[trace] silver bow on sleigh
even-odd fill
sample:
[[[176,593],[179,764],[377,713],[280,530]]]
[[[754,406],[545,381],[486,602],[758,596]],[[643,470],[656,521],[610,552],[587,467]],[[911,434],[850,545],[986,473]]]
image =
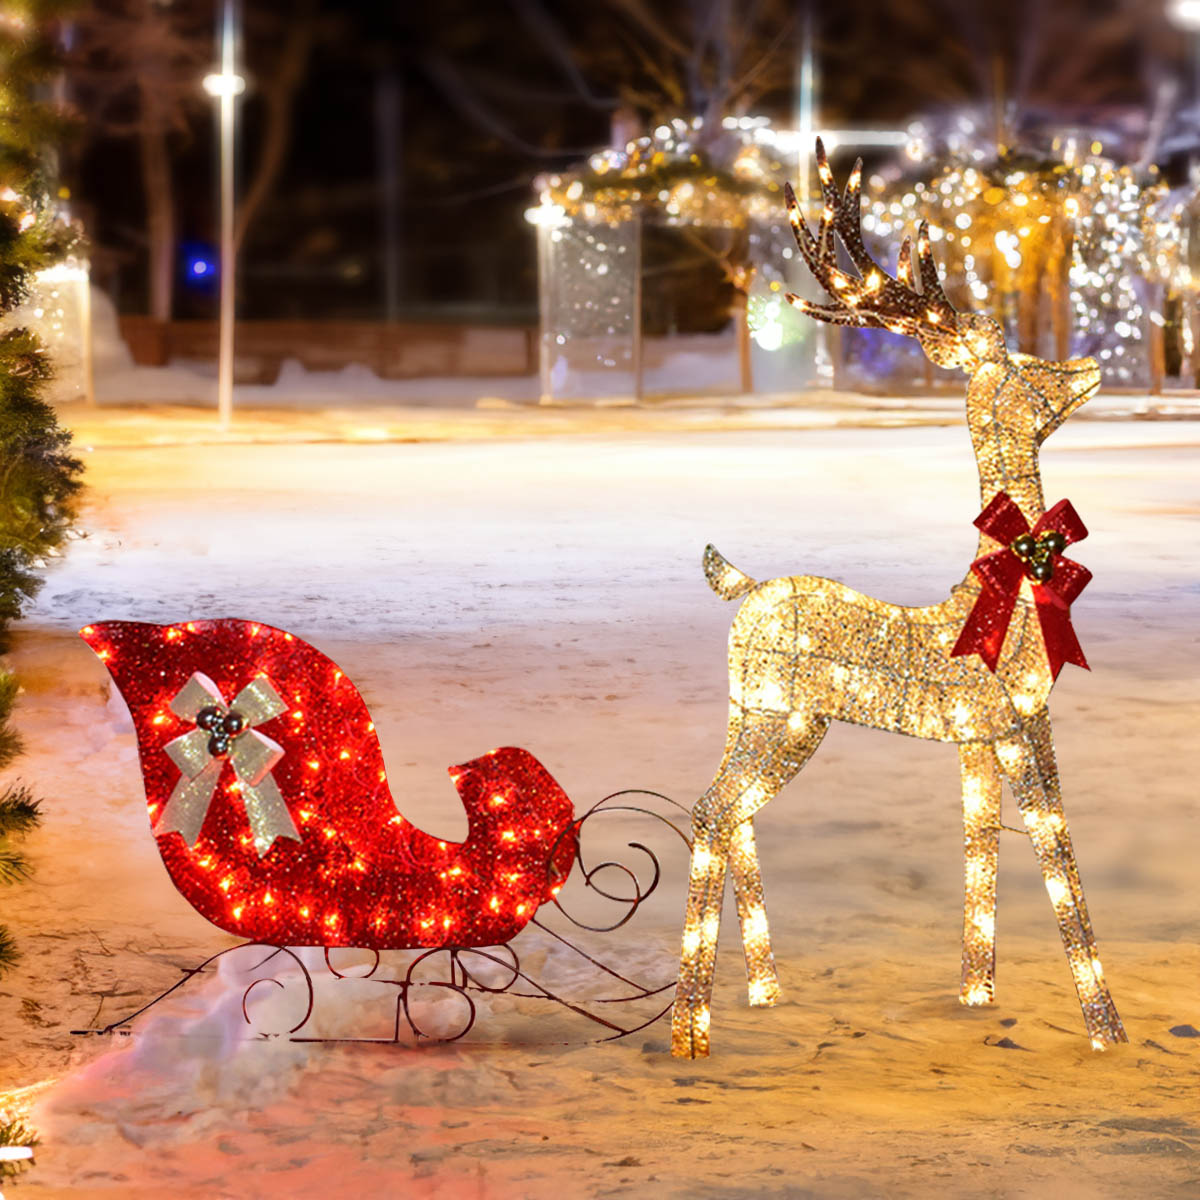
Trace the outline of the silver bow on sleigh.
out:
[[[240,792],[259,857],[264,857],[278,837],[301,839],[271,771],[285,753],[278,744],[252,727],[285,712],[287,706],[264,675],[256,678],[239,692],[231,704],[226,704],[216,684],[204,674],[195,672],[169,705],[172,712],[185,720],[221,723],[232,717],[240,728],[232,733],[200,727],[169,742],[163,749],[183,772],[155,826],[156,837],[177,830],[190,847],[198,839],[227,759],[238,776]]]

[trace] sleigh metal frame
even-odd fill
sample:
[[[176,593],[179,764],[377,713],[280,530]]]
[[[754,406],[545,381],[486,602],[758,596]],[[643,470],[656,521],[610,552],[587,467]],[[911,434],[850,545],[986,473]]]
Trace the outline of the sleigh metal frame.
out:
[[[130,1036],[133,1022],[210,969],[226,955],[258,946],[268,953],[250,970],[256,971],[279,956],[296,967],[307,997],[302,1018],[287,1031],[254,1033],[252,1041],[282,1037],[294,1042],[336,1044],[402,1044],[406,1027],[418,1043],[450,1043],[466,1037],[475,1028],[478,1012],[474,997],[505,996],[517,999],[546,1001],[575,1014],[605,1031],[591,1042],[616,1041],[649,1028],[671,1012],[676,979],[655,986],[642,984],[596,957],[534,915],[530,923],[625,991],[617,996],[567,998],[526,971],[512,942],[494,946],[447,945],[386,953],[416,954],[397,977],[379,977],[384,951],[372,948],[373,961],[365,974],[340,971],[330,954],[355,947],[321,947],[325,969],[336,980],[370,981],[395,991],[395,1014],[390,1036],[356,1037],[323,1037],[304,1034],[318,1006],[313,971],[294,948],[250,941],[223,948],[194,967],[184,968],[180,979],[138,1009],[106,1025],[71,1031],[78,1036]],[[642,841],[629,841],[627,847],[644,855],[650,876],[645,884],[631,865],[609,858],[588,867],[582,833],[587,822],[612,813],[632,813],[651,818],[667,828],[691,851],[691,840],[676,822],[649,807],[616,802],[635,795],[660,802],[687,819],[688,810],[664,794],[629,788],[604,797],[562,830],[546,858],[550,865],[565,838],[575,838],[579,870],[586,892],[625,907],[616,920],[606,924],[591,924],[571,914],[557,895],[549,902],[576,930],[603,935],[627,925],[660,885],[662,872],[658,854]],[[411,1001],[432,994],[422,988],[454,993],[465,1002],[465,1019],[449,1033],[437,1034],[422,1028]],[[248,1029],[254,1026],[249,1004],[254,991],[264,984],[287,990],[287,982],[270,975],[253,979],[242,993],[241,1012]],[[627,1006],[664,998],[666,1002],[651,1015],[630,1025],[613,1017]],[[608,881],[614,872],[624,877],[633,894],[620,894]],[[486,964],[503,972],[502,983],[485,982]],[[442,978],[422,978],[431,965]]]

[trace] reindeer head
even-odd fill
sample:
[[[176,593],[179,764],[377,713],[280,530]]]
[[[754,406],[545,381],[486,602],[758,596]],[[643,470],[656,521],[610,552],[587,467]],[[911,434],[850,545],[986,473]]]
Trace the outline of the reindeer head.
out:
[[[1072,359],[1060,362],[1048,362],[1026,354],[1014,353],[1008,356],[1008,365],[1012,373],[1012,386],[1020,388],[1032,421],[1034,438],[1039,444],[1064,423],[1069,416],[1096,394],[1101,382],[1100,368],[1093,358]]]
[[[1099,368],[1092,358],[1049,363],[1025,354],[1009,354],[1000,325],[988,315],[958,313],[945,297],[931,250],[927,224],[922,221],[917,235],[917,267],[914,273],[911,239],[905,239],[899,252],[896,277],[889,276],[868,254],[861,237],[861,160],[856,161],[842,195],[838,196],[822,141],[817,138],[816,151],[823,203],[817,234],[813,235],[800,213],[791,186],[785,187],[789,216],[799,249],[811,273],[835,302],[819,305],[789,293],[786,300],[801,311],[830,324],[882,328],[917,338],[929,360],[942,367],[964,369],[971,376],[967,414],[972,433],[997,418],[996,399],[1003,394],[1005,415],[1038,444],[1099,389]],[[851,275],[837,268],[835,234],[859,274]]]

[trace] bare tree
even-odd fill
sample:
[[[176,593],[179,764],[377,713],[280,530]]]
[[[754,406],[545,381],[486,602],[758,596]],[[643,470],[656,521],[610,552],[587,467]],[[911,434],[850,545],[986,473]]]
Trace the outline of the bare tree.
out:
[[[148,244],[148,287],[150,315],[162,322],[171,318],[176,239],[175,196],[171,164],[172,146],[190,137],[193,119],[205,106],[200,81],[212,57],[211,22],[195,2],[166,3],[159,0],[100,0],[78,18],[78,43],[69,64],[71,78],[94,133],[137,140]]]
[[[320,32],[332,24],[319,18],[317,0],[297,0],[283,16],[257,9],[248,15],[247,40],[253,51],[251,103],[260,102],[262,109],[261,134],[256,164],[247,188],[238,205],[235,233],[236,245],[240,249],[255,217],[274,188],[291,143],[295,97],[305,78],[313,47]]]
[[[93,136],[134,139],[138,147],[146,219],[150,316],[164,322],[171,318],[177,241],[175,183],[172,171],[172,153],[192,139],[198,122],[207,118],[210,105],[200,83],[215,61],[213,5],[202,0],[98,0],[78,18],[78,43],[69,64],[72,81],[87,112]],[[245,40],[249,88],[245,104],[254,108],[257,151],[248,186],[239,207],[235,234],[239,247],[277,181],[291,141],[294,101],[305,75],[321,25],[316,0],[300,0],[283,14],[253,10],[248,17]]]
[[[432,43],[421,64],[454,106],[474,124],[514,149],[532,156],[564,155],[564,149],[539,143],[541,131],[522,133],[523,115],[533,110],[544,118],[546,90],[528,82],[524,59],[535,65],[539,80],[549,69],[562,76],[569,89],[555,99],[611,114],[634,110],[646,120],[686,113],[704,116],[707,131],[719,131],[721,116],[746,112],[767,94],[789,95],[795,71],[796,0],[675,0],[671,3],[652,3],[647,0],[600,0],[591,6],[552,4],[545,0],[508,0],[529,39],[521,62],[497,72],[493,48],[483,28],[474,40],[439,29],[428,30]]]

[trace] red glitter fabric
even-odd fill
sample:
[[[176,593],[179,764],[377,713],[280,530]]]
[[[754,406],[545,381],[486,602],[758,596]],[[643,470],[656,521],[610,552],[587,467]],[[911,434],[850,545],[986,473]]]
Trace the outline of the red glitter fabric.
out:
[[[1029,565],[1012,546],[1024,534],[1041,541],[1047,533],[1059,533],[1065,546],[1087,538],[1087,530],[1068,499],[1061,500],[1040,517],[1032,529],[1022,511],[1003,490],[997,494],[973,524],[1003,547],[976,560],[971,567],[984,586],[951,653],[951,657],[977,653],[994,673],[1023,580],[1029,576],[1053,680],[1067,661],[1089,670],[1069,616],[1070,606],[1093,577],[1088,569],[1056,552],[1049,556],[1054,574],[1043,582],[1031,577]]]
[[[215,683],[226,708],[248,684],[265,675],[287,710],[236,735],[222,767],[193,846],[177,831],[160,833],[157,845],[175,886],[201,915],[232,935],[276,945],[357,947],[386,949],[500,945],[512,939],[562,884],[575,861],[572,802],[536,758],[521,748],[501,748],[449,771],[470,821],[468,839],[460,844],[430,838],[400,815],[389,791],[378,739],[361,696],[335,663],[293,635],[265,625],[234,619],[169,625],[111,622],[87,626],[80,634],[104,662],[130,709],[135,725],[151,823],[155,825],[184,775],[165,747],[197,729],[197,722],[172,712],[172,703],[196,673]],[[237,739],[258,736],[278,749],[259,785],[273,779],[298,835],[280,834],[259,854],[236,771]]]

